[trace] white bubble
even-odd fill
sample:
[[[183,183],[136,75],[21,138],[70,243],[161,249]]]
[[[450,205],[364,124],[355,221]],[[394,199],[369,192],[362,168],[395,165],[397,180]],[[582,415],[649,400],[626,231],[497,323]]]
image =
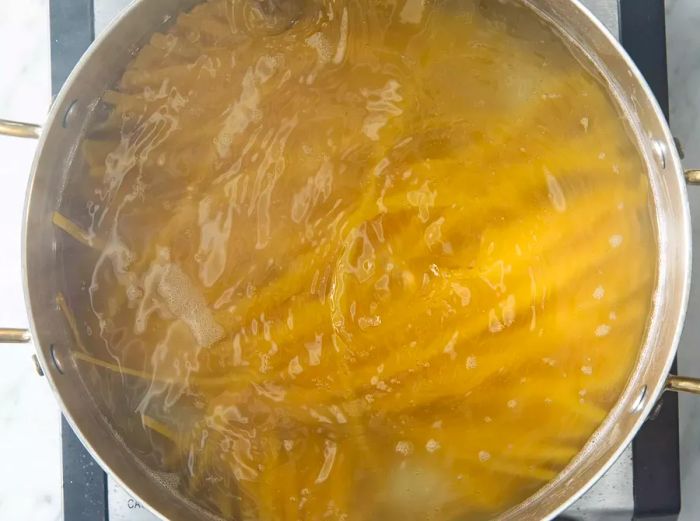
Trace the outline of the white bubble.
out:
[[[597,300],[601,300],[604,297],[605,293],[605,289],[601,286],[599,286],[594,290],[593,294],[593,298]]]
[[[612,235],[609,239],[609,242],[612,247],[615,248],[619,247],[622,243],[623,241],[623,237],[618,234],[614,234],[616,235]]]
[[[489,312],[488,319],[489,321],[488,328],[491,333],[498,333],[502,331],[504,327],[497,315],[496,310],[492,308]]]
[[[437,440],[433,439],[430,439],[426,444],[426,449],[429,453],[433,453],[436,451],[440,448],[440,444]]]
[[[302,367],[298,356],[293,357],[288,364],[288,373],[293,379],[304,371]]]
[[[471,293],[468,287],[461,285],[457,283],[452,283],[451,286],[456,295],[460,298],[460,304],[464,307],[470,304],[471,298]]]
[[[395,447],[396,452],[404,456],[408,456],[413,452],[414,448],[412,443],[408,441],[399,441]]]
[[[443,350],[444,353],[449,355],[453,361],[457,356],[455,349],[456,341],[457,343],[458,332],[455,332],[445,346]]]
[[[478,453],[478,458],[481,463],[486,462],[491,459],[491,454],[488,452],[483,450]]]
[[[560,213],[566,211],[567,205],[565,196],[562,188],[555,176],[545,169],[545,177],[548,189],[548,195],[551,203],[555,210]]]
[[[595,330],[595,336],[599,337],[603,337],[608,335],[610,333],[611,329],[610,325],[604,324],[600,324],[602,325],[597,326]]]

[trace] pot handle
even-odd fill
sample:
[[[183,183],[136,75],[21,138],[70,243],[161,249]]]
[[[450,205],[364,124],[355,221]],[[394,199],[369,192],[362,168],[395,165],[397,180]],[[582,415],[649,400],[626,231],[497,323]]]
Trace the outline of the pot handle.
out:
[[[700,169],[690,169],[685,171],[685,178],[687,183],[693,185],[700,185]]]
[[[670,375],[667,380],[666,385],[666,391],[685,392],[696,394],[700,394],[700,379],[694,378]]]
[[[4,135],[14,137],[38,139],[42,128],[38,125],[13,121],[10,120],[0,119],[0,135]],[[29,331],[25,329],[5,328],[0,327],[0,344],[7,343],[27,343],[31,341],[31,337]]]
[[[14,137],[38,139],[40,137],[41,129],[39,125],[8,120],[0,119],[0,135],[4,135]]]
[[[4,328],[0,328],[0,344],[5,343],[27,343],[31,341],[31,337],[29,331],[25,329]]]

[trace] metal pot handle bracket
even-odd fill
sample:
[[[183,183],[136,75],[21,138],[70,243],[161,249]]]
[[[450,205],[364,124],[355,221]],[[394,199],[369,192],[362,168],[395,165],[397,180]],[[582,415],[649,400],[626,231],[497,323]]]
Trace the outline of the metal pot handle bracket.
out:
[[[4,135],[13,137],[39,139],[41,128],[39,125],[0,119],[0,135]],[[666,385],[666,390],[680,392],[688,392],[696,394],[700,394],[700,379],[674,375],[670,375],[667,380]],[[29,331],[25,329],[0,328],[0,343],[27,343],[31,341],[31,337]],[[693,185],[700,185],[700,170],[696,169],[685,170],[685,178],[688,184]],[[679,146],[679,151],[682,156],[682,151]]]
[[[0,119],[0,135],[4,135],[13,137],[39,139],[41,128],[39,125],[32,124]],[[28,329],[5,328],[0,327],[0,344],[7,343],[28,343],[32,340]]]

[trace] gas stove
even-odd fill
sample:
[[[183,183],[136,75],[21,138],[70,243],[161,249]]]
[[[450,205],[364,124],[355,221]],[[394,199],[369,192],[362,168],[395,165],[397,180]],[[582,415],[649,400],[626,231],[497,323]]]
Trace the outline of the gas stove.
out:
[[[677,519],[680,508],[679,442],[678,435],[678,404],[676,394],[666,394],[633,442],[600,481],[560,517],[559,521],[627,521],[640,519],[671,521]],[[63,516],[65,521],[156,521],[155,517],[98,466],[74,434],[67,422],[62,420],[63,477]],[[668,100],[664,0],[581,0],[623,44],[649,82],[662,108],[668,116]],[[74,65],[93,40],[131,0],[50,0],[52,87],[54,95],[58,92]]]

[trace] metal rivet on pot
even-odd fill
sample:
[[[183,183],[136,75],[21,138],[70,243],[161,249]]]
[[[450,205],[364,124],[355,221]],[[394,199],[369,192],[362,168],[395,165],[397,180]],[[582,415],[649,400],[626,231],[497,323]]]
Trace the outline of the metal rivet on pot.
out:
[[[659,141],[654,141],[652,145],[652,149],[654,157],[661,167],[665,169],[666,167],[666,145]]]
[[[63,117],[62,124],[63,128],[69,128],[73,124],[74,120],[77,116],[76,117],[78,101],[77,99],[71,102],[65,112]]]
[[[40,376],[44,376],[44,373],[36,354],[32,354],[32,359],[36,373]]]
[[[56,368],[60,374],[64,374],[63,368],[58,356],[57,357],[56,349],[54,344],[51,344],[49,349],[50,357],[51,355],[51,360]]]
[[[641,387],[638,395],[631,408],[631,412],[635,413],[639,412],[644,408],[646,400],[647,390],[647,386],[645,385]]]

